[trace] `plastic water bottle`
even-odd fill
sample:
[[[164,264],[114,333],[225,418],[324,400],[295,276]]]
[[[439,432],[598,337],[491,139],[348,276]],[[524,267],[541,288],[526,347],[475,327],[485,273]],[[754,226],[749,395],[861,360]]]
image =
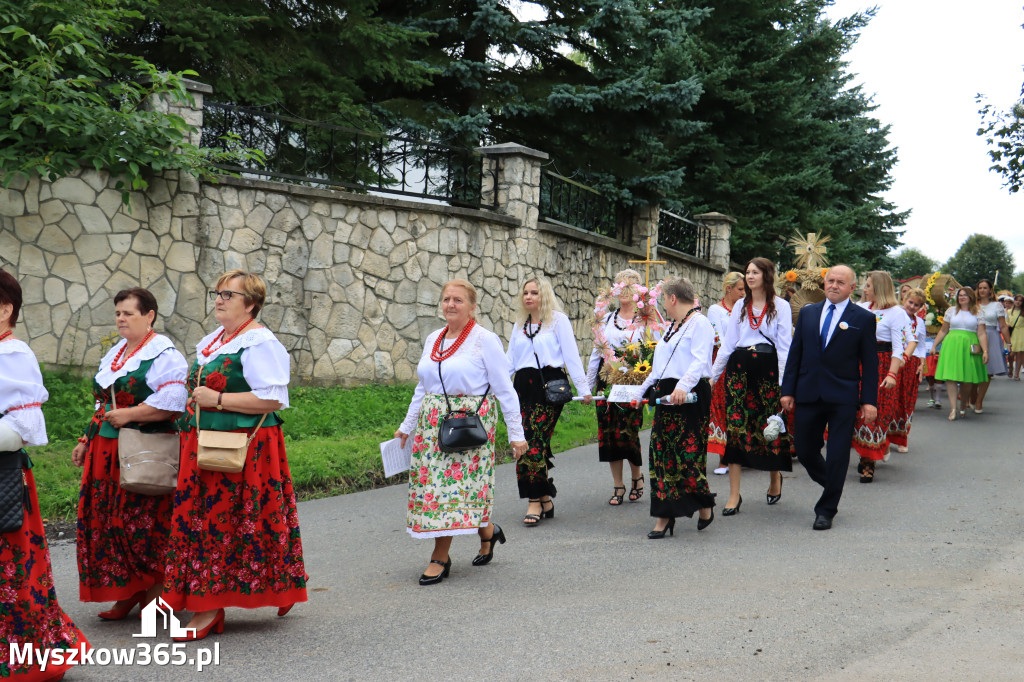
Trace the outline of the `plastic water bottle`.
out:
[[[684,404],[693,404],[698,402],[698,397],[696,393],[692,392],[688,392],[685,399]],[[662,398],[658,398],[655,400],[656,404],[661,405],[661,404],[672,405],[669,399],[669,396],[665,396]],[[663,402],[663,398],[666,398],[665,402]]]

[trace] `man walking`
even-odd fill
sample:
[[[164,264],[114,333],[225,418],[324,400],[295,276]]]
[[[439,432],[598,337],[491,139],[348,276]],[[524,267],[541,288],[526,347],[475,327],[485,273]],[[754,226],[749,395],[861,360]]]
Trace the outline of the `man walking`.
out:
[[[798,318],[782,385],[781,406],[788,411],[794,411],[794,437],[797,456],[812,480],[823,486],[824,490],[815,507],[816,517],[812,527],[816,530],[830,529],[839,504],[848,469],[854,425],[858,409],[863,410],[866,422],[873,422],[877,414],[878,373],[876,349],[876,320],[873,314],[850,301],[857,275],[848,265],[835,265],[827,272],[824,285],[827,301],[802,307]],[[827,456],[823,458],[821,453],[826,427],[828,432]]]

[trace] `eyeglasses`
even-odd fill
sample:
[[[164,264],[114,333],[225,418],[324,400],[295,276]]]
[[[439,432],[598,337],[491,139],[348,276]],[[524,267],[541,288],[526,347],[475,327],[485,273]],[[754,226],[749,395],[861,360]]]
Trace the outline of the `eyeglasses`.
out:
[[[209,292],[211,299],[215,301],[219,297],[225,301],[229,301],[235,295],[244,297],[246,295],[244,293],[235,291],[228,290],[224,290],[218,291],[214,290]]]

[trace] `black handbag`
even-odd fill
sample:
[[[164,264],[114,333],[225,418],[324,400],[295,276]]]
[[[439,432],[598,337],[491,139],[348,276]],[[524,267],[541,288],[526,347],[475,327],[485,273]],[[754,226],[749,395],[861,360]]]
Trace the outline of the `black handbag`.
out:
[[[447,406],[448,412],[441,420],[439,426],[439,447],[442,452],[462,452],[478,448],[488,443],[488,434],[478,413],[489,390],[489,384],[486,388],[476,411],[472,413],[464,410],[453,411],[441,375],[441,362],[438,361],[438,371]]]
[[[546,402],[553,405],[563,405],[572,399],[573,395],[568,379],[563,378],[555,378],[544,383],[544,394]],[[542,380],[543,380],[543,372],[537,354],[533,351]]]
[[[29,506],[29,491],[26,477],[23,470],[28,464],[27,456],[22,450],[13,452],[0,453],[0,533],[10,533],[21,529],[24,523],[25,511]]]

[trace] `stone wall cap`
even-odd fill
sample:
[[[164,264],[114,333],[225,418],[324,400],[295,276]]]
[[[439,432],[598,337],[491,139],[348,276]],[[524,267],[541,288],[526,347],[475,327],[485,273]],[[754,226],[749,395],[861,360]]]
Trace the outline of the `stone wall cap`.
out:
[[[511,155],[515,154],[545,160],[550,158],[548,153],[538,150],[516,143],[509,142],[507,143],[478,147],[474,150],[483,154],[494,155]]]
[[[182,83],[188,91],[199,92],[205,94],[213,94],[213,86],[201,82],[185,78],[181,78]]]
[[[708,212],[710,213],[705,213],[694,216],[695,220],[713,220],[729,222],[733,224],[737,223],[737,219],[731,216],[717,212]]]

